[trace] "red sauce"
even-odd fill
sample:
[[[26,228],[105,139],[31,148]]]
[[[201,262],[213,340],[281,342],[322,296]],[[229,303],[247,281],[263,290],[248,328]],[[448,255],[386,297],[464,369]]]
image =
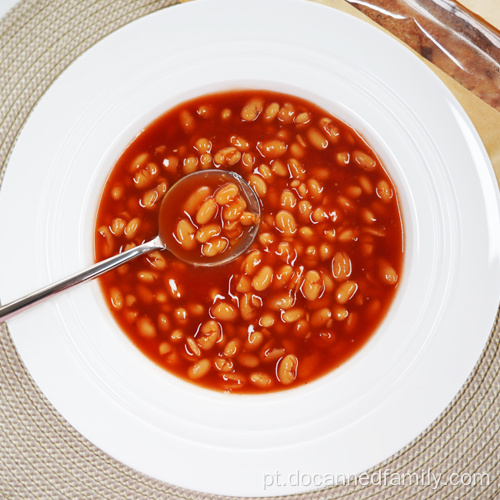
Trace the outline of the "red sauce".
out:
[[[374,151],[352,128],[308,101],[293,96],[260,90],[243,90],[203,96],[175,107],[146,127],[121,155],[106,182],[97,214],[95,248],[97,261],[157,236],[160,199],[178,179],[196,170],[217,168],[238,172],[255,189],[261,204],[260,229],[252,246],[233,262],[215,268],[190,266],[166,251],[144,256],[100,278],[103,294],[114,317],[130,340],[150,359],[173,374],[207,388],[228,392],[257,393],[281,390],[303,385],[335,369],[361,348],[374,333],[388,311],[397,290],[403,263],[403,229],[396,189]],[[182,211],[174,216],[177,223],[183,216]],[[194,230],[200,229],[191,214]]]

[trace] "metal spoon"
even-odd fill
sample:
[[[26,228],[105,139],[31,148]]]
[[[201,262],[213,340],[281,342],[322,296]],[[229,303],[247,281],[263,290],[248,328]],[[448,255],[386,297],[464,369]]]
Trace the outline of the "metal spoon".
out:
[[[252,243],[257,233],[259,224],[257,223],[251,226],[245,237],[219,258],[215,259],[205,257],[201,255],[189,257],[178,249],[176,245],[171,244],[167,246],[168,237],[160,230],[158,235],[154,239],[111,257],[71,276],[14,301],[10,303],[0,307],[0,323],[34,305],[59,293],[75,285],[91,280],[144,254],[154,251],[167,250],[182,260],[196,266],[219,266],[235,259],[245,251]],[[167,218],[170,209],[169,202],[172,194],[188,182],[192,182],[194,176],[198,176],[204,180],[222,184],[226,182],[236,182],[240,187],[241,192],[246,199],[248,210],[256,214],[259,221],[260,217],[260,206],[257,196],[251,187],[246,183],[242,177],[234,172],[211,169],[194,172],[182,178],[169,189],[162,200],[159,213],[159,220]]]

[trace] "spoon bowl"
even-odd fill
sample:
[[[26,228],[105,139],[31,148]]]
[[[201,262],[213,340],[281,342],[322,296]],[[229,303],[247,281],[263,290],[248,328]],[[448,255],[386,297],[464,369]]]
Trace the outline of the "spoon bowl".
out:
[[[225,251],[210,256],[203,253],[203,246],[197,246],[192,250],[187,250],[179,243],[179,237],[175,233],[173,214],[188,215],[188,221],[197,229],[201,224],[195,220],[196,216],[185,211],[183,206],[186,202],[186,196],[200,189],[207,188],[212,192],[229,185],[236,185],[241,199],[247,212],[254,214],[256,222],[260,219],[260,202],[255,192],[243,178],[235,172],[212,169],[208,169],[195,172],[182,178],[171,187],[161,202],[159,216],[159,236],[168,251],[181,260],[195,266],[211,267],[225,264],[235,259],[245,251],[253,241],[258,231],[259,224],[255,223],[244,227],[241,233],[231,243],[228,239]],[[228,223],[221,214],[219,218],[221,226]],[[213,206],[223,212],[222,208],[213,201]],[[213,218],[208,222],[213,226]]]

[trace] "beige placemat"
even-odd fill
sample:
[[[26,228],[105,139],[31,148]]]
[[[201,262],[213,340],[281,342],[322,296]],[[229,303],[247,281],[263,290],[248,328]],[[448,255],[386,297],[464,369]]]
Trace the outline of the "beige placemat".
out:
[[[211,496],[186,490],[154,480],[127,467],[107,456],[75,431],[52,407],[36,386],[17,355],[6,326],[0,327],[0,496],[10,499],[69,499],[216,498]],[[292,497],[296,499],[325,499],[329,498],[356,499],[467,499],[476,498],[493,499],[499,496],[500,418],[500,328],[497,321],[479,362],[464,387],[438,419],[420,436],[397,454],[367,473],[371,480]],[[176,0],[22,0],[0,23],[0,184],[17,137],[34,106],[56,77],[78,56],[106,35],[137,18],[176,3]],[[497,137],[500,130],[500,115],[447,78],[440,74],[470,115],[483,139],[500,178],[500,157]],[[362,16],[340,0],[322,0],[326,4]],[[377,480],[385,474],[397,473],[399,485]],[[432,474],[442,477],[439,485],[430,479]],[[2,245],[7,243],[3,234]]]

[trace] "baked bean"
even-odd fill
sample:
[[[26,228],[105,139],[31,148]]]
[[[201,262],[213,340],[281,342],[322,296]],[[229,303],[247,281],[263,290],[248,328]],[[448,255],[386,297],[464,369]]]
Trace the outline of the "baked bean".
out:
[[[314,127],[310,127],[307,131],[307,137],[311,145],[317,149],[324,149],[328,147],[328,141],[321,133],[318,129]]]
[[[126,228],[126,223],[123,219],[118,217],[113,219],[111,225],[110,229],[114,236],[121,236],[124,232],[125,226]]]
[[[360,186],[352,185],[354,186],[349,186],[345,191],[347,198],[351,198],[354,199],[359,198],[363,192],[362,188]]]
[[[336,291],[336,299],[339,304],[344,304],[348,302],[354,295],[358,289],[358,286],[356,282],[352,280],[349,280],[344,282],[339,285]]]
[[[195,241],[196,228],[190,223],[188,219],[182,219],[177,223],[176,232],[176,238],[178,242],[184,249],[189,250],[194,250],[196,247],[196,239]]]
[[[220,235],[222,230],[221,226],[215,223],[211,223],[213,224],[208,224],[198,229],[195,235],[196,240],[200,243],[205,243],[214,237]]]
[[[225,383],[224,387],[227,389],[233,390],[242,388],[244,385],[246,380],[244,376],[236,373],[224,373],[221,378]]]
[[[162,331],[162,332],[166,332],[169,331],[171,326],[170,321],[168,317],[165,313],[160,313],[157,319],[157,323],[158,329]]]
[[[373,193],[374,189],[372,184],[368,177],[362,175],[358,177],[358,181],[362,190],[367,194],[370,195]]]
[[[249,184],[254,190],[258,196],[262,198],[266,195],[267,191],[267,186],[264,180],[259,176],[255,174],[251,174],[248,178],[248,182]]]
[[[243,166],[248,171],[252,171],[254,163],[255,163],[255,158],[253,154],[249,152],[245,152],[242,156],[242,158],[241,162]]]
[[[124,230],[124,234],[127,239],[130,240],[134,239],[137,234],[139,227],[140,227],[141,219],[137,217],[134,218],[128,222]]]
[[[160,198],[160,197],[158,193],[155,189],[150,189],[152,190],[147,191],[142,198],[142,203],[144,207],[151,210],[151,209],[155,208],[156,201],[157,202]]]
[[[209,359],[201,359],[192,365],[188,370],[188,375],[190,379],[195,380],[199,379],[207,375],[210,370],[211,365]]]
[[[347,318],[349,313],[347,309],[342,306],[336,305],[332,307],[332,309],[333,317],[338,321],[342,321],[346,319]]]
[[[262,291],[266,289],[271,285],[273,278],[273,269],[269,266],[263,266],[257,271],[252,280],[252,287],[257,291]]]
[[[224,166],[232,166],[239,162],[242,156],[240,151],[234,147],[227,147],[220,150],[215,154],[213,158],[215,162],[219,165]]]
[[[184,336],[184,334],[182,330],[178,329],[174,329],[171,334],[170,337],[170,338],[173,342],[177,343],[183,340]]]
[[[287,161],[287,166],[291,176],[295,179],[300,180],[304,180],[306,176],[306,171],[303,166],[297,159],[293,158],[292,158]]]
[[[247,103],[243,108],[241,112],[241,116],[243,120],[248,121],[255,121],[262,111],[264,104],[263,100],[259,98],[254,98]]]
[[[301,308],[293,308],[283,312],[282,316],[282,320],[286,323],[292,323],[297,321],[301,319],[305,316],[306,312],[305,309]]]
[[[153,251],[155,252],[151,252],[146,256],[146,260],[150,265],[150,266],[159,271],[161,271],[165,270],[167,266],[166,261],[162,254],[158,251]]]
[[[286,287],[293,277],[294,271],[293,267],[290,265],[282,265],[277,271],[274,276],[274,288],[283,289]]]
[[[200,334],[197,338],[197,341],[202,350],[209,350],[213,348],[219,339],[221,332],[220,326],[217,322],[213,320],[209,320],[203,324],[200,328]]]
[[[250,375],[250,381],[255,385],[262,389],[266,389],[272,386],[272,381],[271,377],[266,374],[262,372],[255,372]]]
[[[251,280],[249,276],[244,275],[239,278],[239,279],[236,286],[236,291],[242,293],[246,293],[250,292],[252,288],[251,285]]]
[[[393,191],[391,187],[389,186],[388,182],[384,180],[380,180],[377,184],[376,191],[377,196],[387,203],[390,202],[393,196]]]
[[[272,179],[273,175],[272,171],[270,167],[264,164],[261,164],[258,168],[258,172],[262,177],[264,180],[269,181]]]
[[[236,355],[239,349],[241,342],[239,339],[233,339],[228,342],[225,347],[223,352],[225,357],[227,358],[231,358]]]
[[[177,171],[178,166],[179,162],[177,157],[175,156],[169,156],[163,160],[163,164],[164,170],[170,173],[176,173]]]
[[[308,200],[301,200],[298,205],[300,219],[304,221],[309,221],[311,215],[313,211],[313,208],[311,204]]]
[[[145,283],[151,284],[155,282],[157,278],[157,274],[150,271],[146,271],[142,270],[144,271],[139,271],[137,274],[137,278],[141,281]]]
[[[222,218],[226,221],[232,222],[238,220],[243,213],[244,209],[244,206],[236,201],[234,201],[229,204],[224,206],[222,213]]]
[[[312,327],[319,327],[324,325],[328,323],[328,322],[332,317],[332,313],[331,309],[327,307],[323,307],[323,308],[316,310],[311,316],[310,322]]]
[[[261,233],[258,238],[258,240],[264,248],[266,248],[273,244],[275,240],[275,237],[270,233]]]
[[[369,155],[361,151],[357,150],[356,150],[352,152],[353,160],[360,166],[366,170],[371,170],[375,168],[377,164],[375,160]]]
[[[260,354],[260,359],[265,363],[270,363],[274,362],[278,360],[285,354],[285,348],[281,348],[266,346],[262,350]]]
[[[214,257],[222,253],[229,247],[229,243],[226,238],[218,237],[211,237],[207,242],[203,244],[201,251],[204,256],[209,257]]]
[[[259,151],[265,158],[270,159],[275,159],[284,155],[287,149],[287,145],[283,141],[275,140],[269,140],[271,141],[258,142],[257,147]]]
[[[349,257],[346,252],[336,252],[333,258],[332,263],[332,273],[334,278],[339,281],[343,281],[349,278],[352,272],[352,263]]]
[[[378,237],[385,237],[386,233],[384,229],[380,228],[380,229],[372,227],[365,227],[364,229],[363,227],[363,232],[370,235]]]
[[[294,297],[289,293],[285,292],[281,292],[270,296],[268,306],[272,309],[276,311],[285,310],[290,309],[293,305],[295,301]]]
[[[239,219],[239,222],[244,226],[250,226],[258,223],[258,217],[255,213],[247,211],[244,211],[241,215]]]
[[[253,331],[248,334],[248,337],[245,343],[245,349],[248,350],[253,350],[259,348],[262,343],[264,339],[264,338],[263,334],[259,331]]]
[[[233,361],[227,359],[225,358],[219,357],[215,359],[214,364],[217,370],[224,373],[231,372],[229,371],[233,370],[234,365]]]
[[[194,215],[205,200],[212,194],[212,189],[208,186],[201,186],[193,192],[185,202],[183,206],[183,210],[189,214]]]
[[[198,158],[194,156],[189,156],[184,159],[183,164],[183,168],[182,166],[183,173],[187,175],[196,171],[198,167]]]
[[[241,318],[246,321],[250,321],[257,315],[257,311],[256,311],[258,304],[256,304],[251,293],[245,293],[240,299],[240,305],[239,303]]]
[[[194,339],[190,337],[189,336],[186,340],[187,347],[190,352],[194,355],[199,357],[200,355],[201,357],[201,352],[200,348]]]
[[[114,309],[119,310],[123,309],[124,303],[124,298],[122,293],[120,289],[116,287],[112,287],[110,290],[110,296],[111,304]]]
[[[299,233],[300,237],[306,241],[312,241],[316,237],[315,233],[312,228],[307,226],[304,226],[299,229]]]
[[[348,152],[339,152],[338,154],[337,152],[336,158],[337,164],[340,166],[345,166],[349,164],[350,162],[350,156]]]
[[[211,153],[212,145],[211,141],[206,138],[201,138],[196,141],[195,145],[195,149],[201,154],[207,153]]]
[[[316,200],[321,200],[322,198],[324,189],[320,182],[315,179],[309,179],[307,182],[308,191],[310,194],[311,199]]]
[[[274,102],[274,103],[269,104],[266,108],[264,114],[264,120],[269,121],[271,121],[278,115],[280,108],[279,104]]]
[[[116,201],[120,200],[123,197],[125,190],[123,186],[117,186],[111,189],[111,198]]]
[[[173,351],[173,347],[167,342],[164,341],[159,344],[159,351],[160,355],[166,355],[172,352]]]
[[[278,379],[283,385],[288,385],[294,382],[297,376],[298,361],[296,356],[292,354],[288,354],[280,361],[278,365],[277,372]]]
[[[303,112],[296,116],[295,123],[298,124],[305,124],[309,122],[310,120],[310,116],[308,112]]]
[[[175,319],[177,323],[182,325],[187,323],[188,319],[188,313],[186,308],[182,307],[177,307],[174,311],[174,319]]]
[[[242,269],[246,275],[252,275],[255,271],[262,261],[263,257],[262,253],[258,250],[253,250],[248,253],[243,263]]]
[[[143,168],[134,174],[133,181],[135,186],[139,189],[143,189],[153,184],[159,174],[159,169],[157,165],[151,162],[149,163]]]
[[[303,146],[297,142],[295,142],[290,145],[290,153],[292,156],[300,159],[304,157],[306,153],[304,146]]]
[[[137,320],[137,328],[140,335],[147,338],[151,338],[156,336],[156,328],[152,320],[148,317],[142,317]]]
[[[149,154],[146,152],[142,152],[133,158],[132,162],[131,160],[129,171],[133,172],[137,170],[144,165],[145,165],[149,158]]]
[[[305,274],[301,289],[303,294],[307,300],[312,301],[317,300],[323,291],[324,287],[323,281],[320,274],[316,271],[307,271]]]
[[[282,233],[286,236],[291,236],[295,234],[297,230],[297,225],[293,214],[286,210],[281,210],[276,214],[275,223],[275,227]]]
[[[333,123],[331,119],[327,117],[320,119],[319,124],[324,132],[325,132],[329,139],[333,144],[337,144],[339,140],[340,132],[339,128]]]
[[[275,174],[280,177],[286,177],[290,174],[287,167],[283,162],[278,159],[271,161],[271,171]]]
[[[182,110],[180,113],[179,118],[181,127],[187,132],[190,133],[194,131],[195,126],[195,122],[194,118],[191,114],[191,113],[186,110]]]
[[[125,297],[125,303],[126,307],[132,307],[137,303],[137,299],[134,295],[130,294],[127,294]]]
[[[203,202],[198,210],[196,214],[196,220],[197,224],[201,225],[206,224],[212,220],[213,220],[217,213],[218,209],[217,204],[214,198],[210,197]]]
[[[213,163],[212,155],[208,153],[205,153],[200,156],[200,164],[202,169],[207,169],[212,167],[212,161]]]
[[[361,211],[361,217],[364,222],[368,224],[373,224],[377,219],[375,215],[370,209],[366,208],[362,208]]]
[[[323,261],[329,260],[332,257],[333,253],[333,248],[331,244],[326,243],[322,243],[319,248],[319,252],[320,260]]]
[[[341,208],[342,208],[347,211],[351,211],[354,209],[354,205],[352,201],[348,198],[343,196],[338,196],[337,201]]]
[[[276,320],[274,314],[270,313],[268,313],[260,317],[259,324],[259,325],[265,328],[269,328],[273,326],[274,325]]]
[[[312,212],[311,217],[310,217],[313,222],[318,223],[325,222],[329,218],[327,213],[323,208],[319,207]]]
[[[243,152],[247,151],[250,147],[250,145],[248,141],[247,141],[243,138],[239,136],[231,136],[230,141],[231,145],[237,148],[241,151]]]
[[[197,114],[201,117],[205,119],[208,119],[213,117],[215,113],[215,109],[214,106],[210,105],[200,105],[197,110]]]
[[[357,233],[358,232],[353,229],[349,228],[344,230],[340,232],[338,236],[338,240],[341,242],[346,242],[357,239]]]
[[[222,186],[218,188],[214,195],[215,201],[220,205],[226,205],[233,201],[239,193],[239,189],[237,185],[233,183],[227,183]]]
[[[170,296],[174,299],[181,299],[184,295],[183,291],[183,287],[173,278],[166,277],[165,281],[167,286],[167,292],[168,290]]]
[[[296,196],[293,193],[293,192],[287,189],[282,192],[280,200],[280,204],[284,209],[291,210],[296,206],[297,202]]]
[[[381,280],[384,284],[391,285],[395,285],[398,281],[398,275],[394,268],[389,264],[387,262],[381,261],[379,265],[379,271],[378,273]]]
[[[282,259],[285,263],[294,265],[293,264],[297,258],[297,253],[295,249],[291,246],[289,242],[281,242],[278,246],[278,250],[275,254]]]
[[[226,302],[219,302],[219,303],[211,307],[210,310],[211,315],[216,319],[220,321],[235,321],[238,317],[238,312],[236,308],[233,304]]]
[[[237,359],[238,363],[245,367],[250,368],[254,368],[258,366],[259,366],[260,362],[259,358],[256,356],[251,354],[245,353],[243,353],[239,355]]]

